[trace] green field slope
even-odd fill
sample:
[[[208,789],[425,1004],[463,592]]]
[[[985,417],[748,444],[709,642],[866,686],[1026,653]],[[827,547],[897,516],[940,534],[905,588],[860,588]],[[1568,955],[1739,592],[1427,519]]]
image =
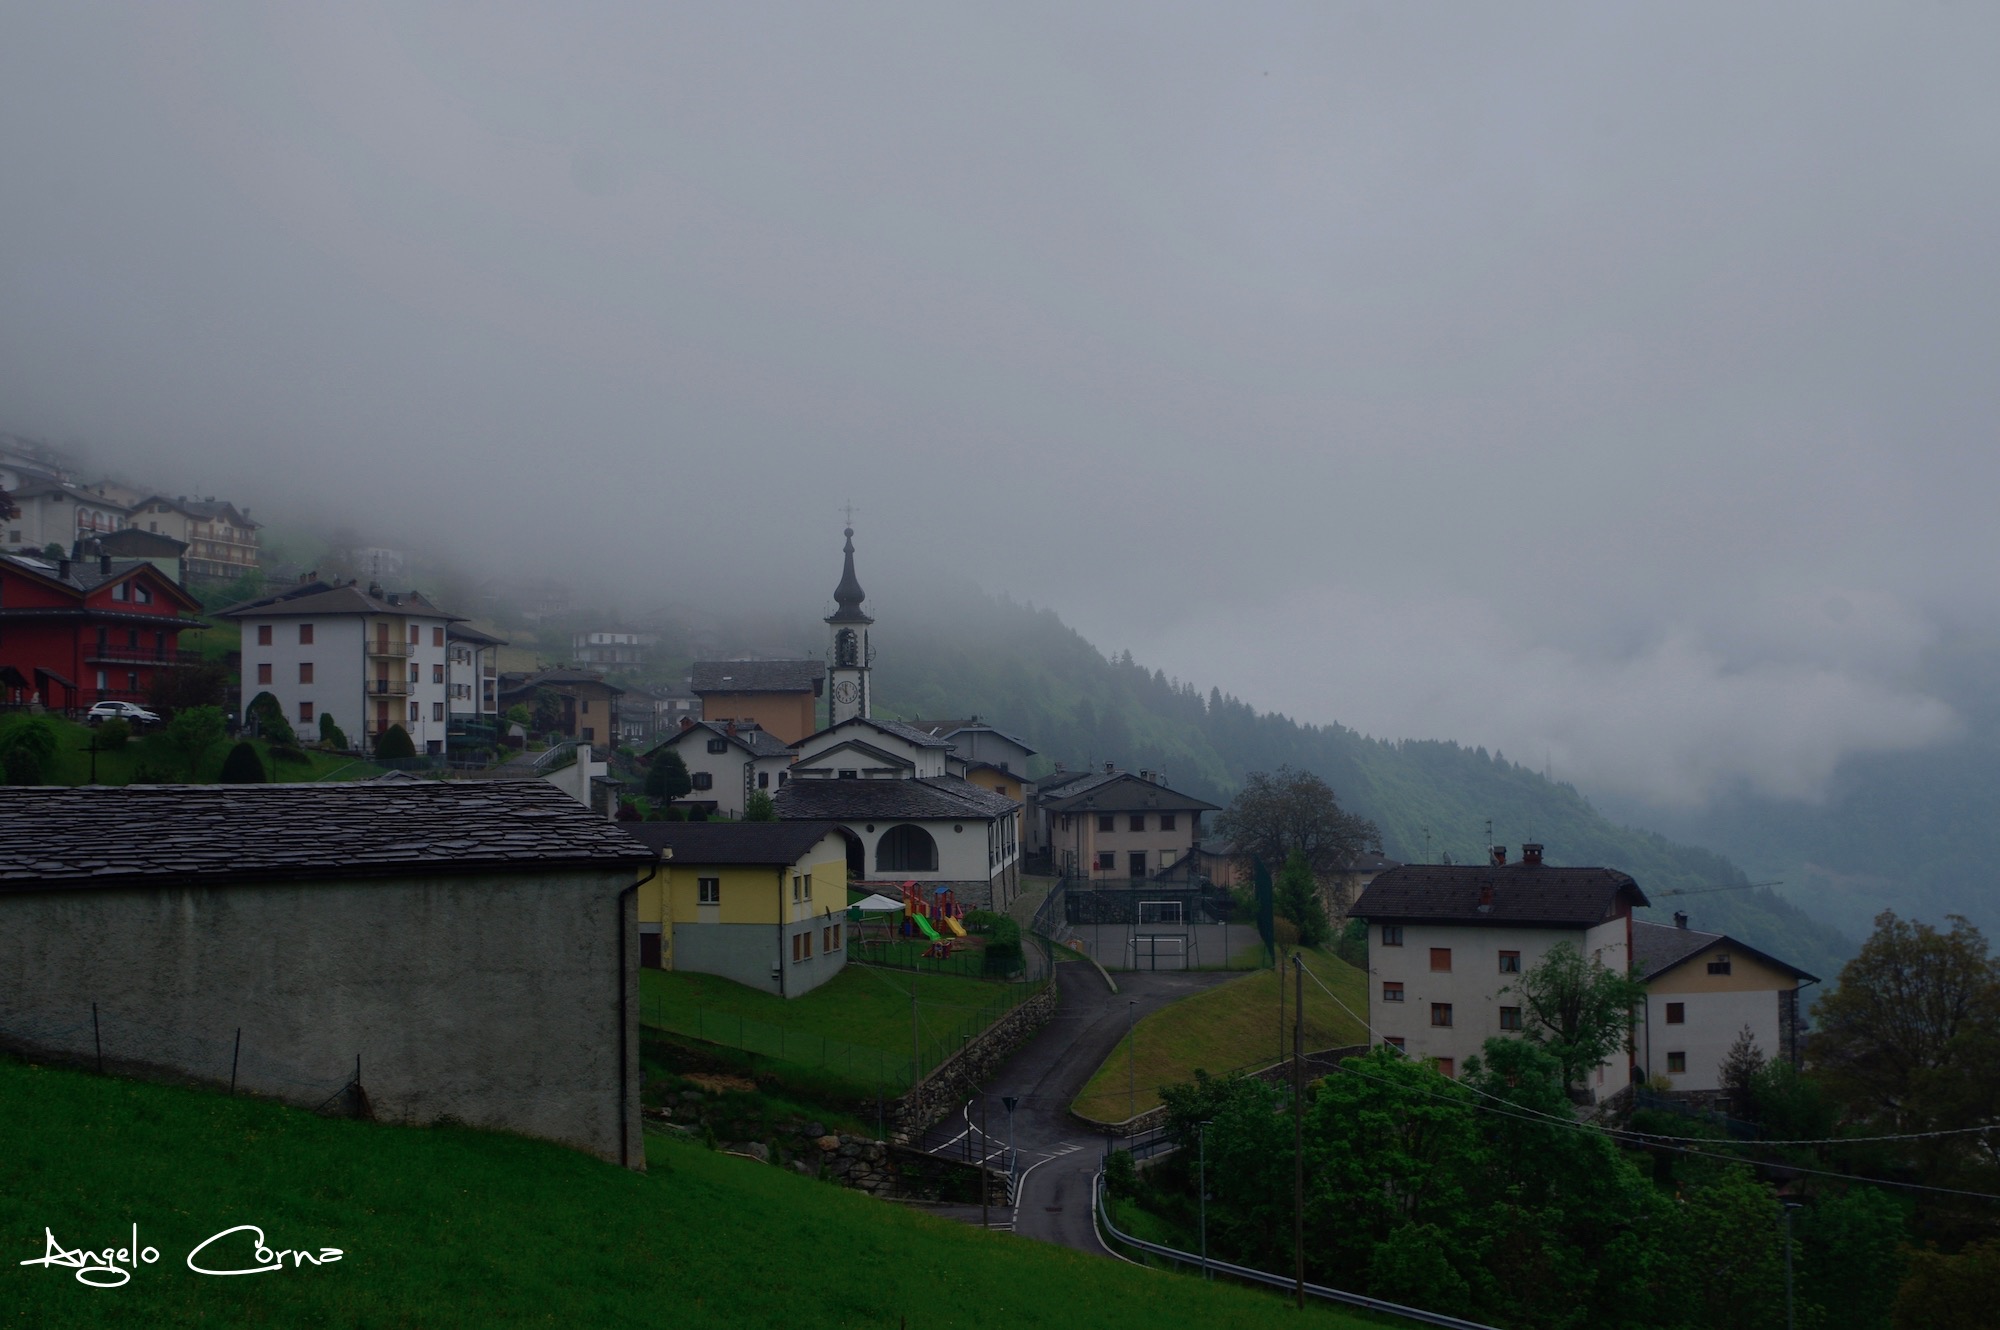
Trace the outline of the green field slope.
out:
[[[460,1128],[403,1129],[334,1119],[218,1094],[109,1079],[0,1059],[0,1119],[7,1127],[0,1159],[0,1323],[11,1326],[562,1327],[990,1327],[1263,1327],[1295,1323],[1282,1297],[1150,1272],[1115,1261],[978,1231],[678,1140],[649,1141],[650,1173],[637,1175],[552,1145]],[[245,1223],[259,1225],[272,1248],[343,1251],[337,1263],[232,1278],[191,1274],[184,1258],[208,1236]],[[134,1226],[159,1256],[119,1288],[87,1288],[66,1269],[16,1264],[43,1255],[45,1227],[69,1248],[121,1245]],[[253,1262],[249,1235],[236,1235],[201,1254],[211,1269]],[[1329,1310],[1310,1318],[1328,1326],[1365,1324]]]

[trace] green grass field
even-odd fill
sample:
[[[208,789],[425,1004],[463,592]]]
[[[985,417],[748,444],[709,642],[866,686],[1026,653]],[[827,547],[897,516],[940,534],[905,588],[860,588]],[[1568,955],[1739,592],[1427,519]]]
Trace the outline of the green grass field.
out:
[[[134,734],[122,748],[98,752],[95,756],[96,783],[115,786],[132,783],[142,776],[169,782],[187,781],[191,776],[179,753],[168,748],[159,732]],[[281,762],[273,765],[263,741],[251,741],[263,757],[266,770],[282,783],[357,779],[381,773],[381,768],[346,756],[305,749],[306,763]],[[88,751],[95,731],[87,726],[52,717],[59,732],[59,747],[52,769],[43,773],[48,784],[81,785],[92,779],[92,754]],[[212,746],[196,763],[192,775],[197,782],[214,782],[234,741],[225,739]]]
[[[1156,1328],[1161,1322],[1244,1329],[1297,1323],[1281,1295],[1182,1278],[959,1225],[675,1139],[648,1138],[649,1173],[635,1174],[540,1141],[450,1127],[415,1129],[329,1119],[248,1099],[0,1061],[0,1120],[9,1124],[0,1162],[0,1322],[24,1326],[510,1327],[514,1326],[795,1327]],[[192,1274],[184,1260],[205,1238],[244,1223],[258,1225],[272,1248],[341,1250],[339,1262],[227,1279]],[[100,1249],[128,1241],[131,1228],[159,1255],[118,1288],[88,1288],[67,1269],[16,1264],[43,1255],[45,1228],[66,1246]],[[249,1236],[241,1235],[201,1253],[212,1269],[250,1260]],[[1308,1317],[1330,1328],[1370,1323],[1318,1307]]]
[[[1213,1074],[1268,1065],[1290,1051],[1291,985],[1287,974],[1285,1029],[1280,1043],[1278,974],[1265,969],[1183,999],[1137,1022],[1130,1056],[1123,1042],[1102,1064],[1073,1104],[1074,1111],[1098,1121],[1116,1122],[1159,1105],[1159,1086],[1190,1081],[1197,1068]],[[1309,979],[1305,982],[1305,1046],[1309,1050],[1367,1042],[1365,1027]],[[1366,974],[1327,953],[1307,952],[1306,966],[1355,1014],[1364,1017],[1367,1011]]]
[[[850,964],[829,982],[799,998],[785,999],[714,975],[649,969],[641,972],[642,1023],[727,1047],[746,1049],[780,1061],[831,1070],[851,1094],[899,1093],[908,1083],[914,1043],[920,1046],[925,1070],[958,1049],[966,1037],[985,1028],[1028,992],[1020,987],[949,974],[915,973]],[[914,1041],[911,994],[913,982],[916,990]]]

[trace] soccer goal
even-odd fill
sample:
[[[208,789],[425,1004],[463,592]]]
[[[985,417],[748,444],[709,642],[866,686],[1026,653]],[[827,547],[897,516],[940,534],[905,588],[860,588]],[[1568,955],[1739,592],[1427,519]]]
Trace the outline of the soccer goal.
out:
[[[1139,921],[1140,925],[1185,925],[1183,902],[1177,900],[1138,901]]]
[[[1132,969],[1187,969],[1187,939],[1183,936],[1138,934],[1131,939]]]

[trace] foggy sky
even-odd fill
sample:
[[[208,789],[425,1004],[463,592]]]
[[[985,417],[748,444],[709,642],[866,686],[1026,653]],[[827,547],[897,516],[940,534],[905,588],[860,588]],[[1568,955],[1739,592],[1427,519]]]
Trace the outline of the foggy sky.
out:
[[[1484,744],[1591,788],[1688,803],[1733,783],[1810,798],[1844,752],[1937,743],[1958,721],[1912,679],[1944,616],[1993,617],[1996,352],[2000,12],[1989,6],[845,5],[14,5],[0,8],[0,429],[88,445],[93,459],[182,491],[341,520],[384,545],[434,538],[505,568],[545,565],[636,611],[668,600],[750,598],[814,611],[833,586],[842,505],[851,498],[870,590],[942,571],[1054,608],[1096,644],[1304,719]]]

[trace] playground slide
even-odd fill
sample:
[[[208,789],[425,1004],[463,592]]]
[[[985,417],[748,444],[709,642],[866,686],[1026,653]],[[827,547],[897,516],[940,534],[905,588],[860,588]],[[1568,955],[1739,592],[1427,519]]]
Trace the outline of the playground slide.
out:
[[[948,915],[945,919],[945,923],[952,933],[961,938],[967,936],[966,931],[957,918]]]
[[[941,940],[940,936],[926,917],[920,914],[909,916],[917,926],[932,942]]]

